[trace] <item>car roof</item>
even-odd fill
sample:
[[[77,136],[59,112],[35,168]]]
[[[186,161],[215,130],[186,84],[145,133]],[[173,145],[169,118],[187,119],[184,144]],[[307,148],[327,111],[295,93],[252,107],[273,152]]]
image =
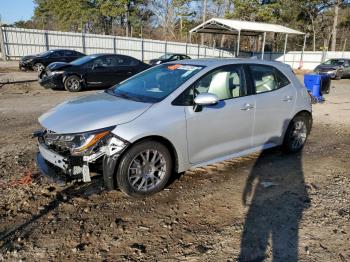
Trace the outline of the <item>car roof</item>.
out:
[[[203,58],[201,59],[190,59],[178,61],[175,62],[178,63],[191,65],[194,65],[210,67],[217,67],[222,65],[239,64],[243,63],[246,64],[260,64],[273,66],[277,67],[284,66],[289,66],[278,61],[272,61],[253,59],[230,58]]]

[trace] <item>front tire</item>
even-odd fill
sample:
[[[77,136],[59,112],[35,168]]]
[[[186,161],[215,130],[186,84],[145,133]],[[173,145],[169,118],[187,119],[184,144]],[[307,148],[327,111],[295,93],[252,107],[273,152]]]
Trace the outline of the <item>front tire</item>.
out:
[[[131,148],[122,156],[117,170],[116,179],[120,190],[127,195],[132,197],[139,198],[151,195],[162,190],[167,183],[171,175],[173,163],[169,150],[161,143],[154,141],[145,141],[136,144]]]
[[[64,82],[64,86],[67,91],[72,92],[77,92],[81,91],[82,87],[82,85],[81,81],[79,77],[75,75],[73,75],[68,77],[67,77]]]
[[[298,152],[303,149],[309,134],[311,130],[312,121],[311,116],[310,116],[306,114],[302,114],[294,117],[291,121],[286,131],[282,147],[284,152],[289,153],[294,153]]]
[[[45,68],[44,64],[40,63],[35,63],[33,67],[33,69],[39,73],[40,74]]]
[[[342,72],[337,71],[339,72],[336,73],[335,80],[341,80],[342,76]]]

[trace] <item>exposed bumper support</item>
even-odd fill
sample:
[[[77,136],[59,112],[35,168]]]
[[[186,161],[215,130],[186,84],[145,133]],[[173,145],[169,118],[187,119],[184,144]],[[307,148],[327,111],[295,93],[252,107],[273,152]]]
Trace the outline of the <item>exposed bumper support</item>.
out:
[[[38,152],[36,156],[36,163],[39,170],[42,175],[43,175],[53,182],[58,184],[63,185],[70,181],[64,174],[60,175],[58,173],[54,168],[48,165],[48,164],[40,153]]]

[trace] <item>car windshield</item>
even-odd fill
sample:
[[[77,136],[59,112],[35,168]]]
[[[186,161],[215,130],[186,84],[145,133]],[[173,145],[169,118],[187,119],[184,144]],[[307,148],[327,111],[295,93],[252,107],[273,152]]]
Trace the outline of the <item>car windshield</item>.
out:
[[[179,64],[168,64],[166,65],[161,65],[150,69],[138,74],[131,78],[130,78],[106,91],[108,93],[117,96],[132,100],[150,103],[155,103],[161,101],[186,81],[204,68],[202,66]]]
[[[162,55],[159,59],[163,59],[161,60],[165,59],[163,60],[171,58],[173,55],[174,54],[164,54],[166,55]]]
[[[96,55],[87,55],[89,56],[85,56],[77,59],[71,62],[70,63],[70,64],[78,66],[82,65],[88,62],[89,62],[97,57]]]
[[[323,63],[325,65],[342,65],[344,64],[344,60],[331,59]]]
[[[46,51],[39,54],[40,57],[43,57],[48,55],[54,52],[53,50],[48,50],[50,51]]]

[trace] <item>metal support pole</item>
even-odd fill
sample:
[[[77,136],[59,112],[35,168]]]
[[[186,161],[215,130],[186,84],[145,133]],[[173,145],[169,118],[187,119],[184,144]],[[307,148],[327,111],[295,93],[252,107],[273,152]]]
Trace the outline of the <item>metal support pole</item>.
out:
[[[83,32],[82,37],[82,45],[83,53],[86,54],[86,46],[85,39],[85,35]]]
[[[142,37],[141,42],[141,61],[144,62],[144,41]]]
[[[48,51],[50,48],[49,47],[48,32],[44,32],[44,36],[46,49]]]
[[[197,49],[197,58],[199,58],[200,52],[200,44],[198,44]]]
[[[2,58],[5,62],[6,59],[6,55],[5,40],[3,33],[4,33],[3,29],[0,25],[0,42],[1,46]]]
[[[113,49],[115,55],[117,53],[116,42],[116,37],[114,37],[113,40]]]
[[[345,49],[346,49],[347,38],[345,38],[342,51],[342,58],[344,58]]]
[[[189,43],[191,44],[192,37],[192,33],[190,31],[189,36]]]
[[[306,43],[307,33],[306,35],[305,33],[304,38],[304,39],[302,51],[299,65],[299,69],[301,69],[303,66],[303,59]]]
[[[266,36],[266,32],[264,32],[263,36],[262,51],[261,60],[265,59],[264,58],[264,52],[265,46]]]
[[[236,57],[240,56],[239,55],[240,49],[240,40],[241,32],[239,29],[237,39],[237,46]]]
[[[284,51],[283,61],[285,64],[286,54],[287,44],[288,38],[288,34],[285,35]]]

